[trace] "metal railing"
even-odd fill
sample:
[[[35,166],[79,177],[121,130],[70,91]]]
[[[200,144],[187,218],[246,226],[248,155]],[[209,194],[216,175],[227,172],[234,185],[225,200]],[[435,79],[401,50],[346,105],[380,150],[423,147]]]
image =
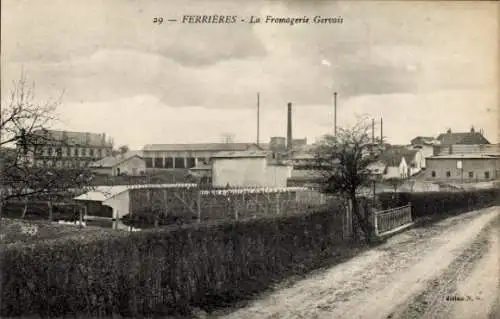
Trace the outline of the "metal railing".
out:
[[[387,210],[375,212],[374,215],[374,222],[375,234],[378,236],[385,235],[391,232],[408,227],[412,224],[411,204]]]

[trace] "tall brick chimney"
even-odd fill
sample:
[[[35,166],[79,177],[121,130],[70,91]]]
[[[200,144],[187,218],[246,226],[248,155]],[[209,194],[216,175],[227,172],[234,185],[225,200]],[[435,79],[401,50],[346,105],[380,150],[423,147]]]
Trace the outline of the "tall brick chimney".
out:
[[[293,140],[292,133],[292,104],[290,101],[287,106],[287,111],[288,115],[287,118],[287,148],[288,150],[292,150],[292,144]]]

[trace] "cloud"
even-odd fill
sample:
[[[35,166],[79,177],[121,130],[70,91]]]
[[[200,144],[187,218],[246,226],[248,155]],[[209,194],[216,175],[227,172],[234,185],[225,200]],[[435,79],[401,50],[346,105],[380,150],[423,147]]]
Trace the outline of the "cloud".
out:
[[[215,136],[218,130],[234,130],[237,136],[254,137],[253,111],[256,103],[256,93],[260,92],[262,109],[269,113],[269,134],[280,134],[284,125],[280,115],[288,101],[292,101],[300,113],[297,134],[315,136],[331,129],[331,99],[333,89],[340,93],[339,119],[362,110],[385,115],[390,123],[406,123],[402,117],[423,113],[415,121],[415,127],[399,127],[404,137],[410,131],[416,133],[424,123],[447,118],[451,101],[460,106],[462,119],[451,117],[447,126],[468,121],[485,122],[479,112],[465,111],[466,107],[496,107],[498,101],[484,96],[497,97],[498,12],[492,3],[448,5],[444,3],[360,2],[259,2],[243,5],[226,1],[211,2],[210,6],[198,1],[172,2],[153,0],[148,2],[111,0],[65,1],[5,0],[2,5],[2,93],[19,74],[22,67],[35,82],[38,96],[56,96],[65,89],[64,114],[76,116],[70,123],[84,130],[113,131],[116,136],[126,136],[136,143],[146,143],[156,134],[166,140],[192,124],[200,130],[184,131],[183,140]],[[343,24],[302,25],[258,24],[212,25],[152,24],[152,18],[158,16],[179,18],[184,14],[219,14],[291,16],[343,16]],[[116,119],[130,121],[131,133],[105,126]],[[171,123],[159,130],[166,120],[174,119],[182,124]],[[144,126],[152,131],[145,136]],[[477,90],[483,97],[475,100]],[[215,122],[224,127],[215,129]]]
[[[196,106],[188,106],[181,108],[167,105],[157,98],[149,95],[141,95],[130,98],[103,103],[70,103],[61,108],[61,122],[58,126],[64,129],[104,132],[115,138],[117,144],[128,144],[133,148],[141,148],[144,144],[159,143],[220,142],[222,133],[227,132],[234,134],[237,141],[247,142],[256,140],[256,108],[209,109]],[[374,95],[359,97],[349,97],[339,96],[337,124],[342,127],[347,127],[355,123],[358,115],[365,115],[377,121],[376,136],[379,135],[379,121],[382,116],[384,123],[384,134],[393,143],[408,143],[413,137],[421,135],[436,135],[450,127],[455,131],[468,131],[472,125],[485,130],[487,138],[494,142],[497,137],[498,127],[496,111],[488,108],[496,103],[497,97],[489,91],[470,91],[472,92],[452,91],[414,95],[406,93],[399,94]],[[333,132],[333,107],[331,103],[319,105],[307,105],[293,104],[293,137],[298,138],[307,137],[310,142],[323,134]],[[260,110],[261,121],[261,142],[267,142],[271,136],[286,136],[286,104],[273,108],[263,103]]]

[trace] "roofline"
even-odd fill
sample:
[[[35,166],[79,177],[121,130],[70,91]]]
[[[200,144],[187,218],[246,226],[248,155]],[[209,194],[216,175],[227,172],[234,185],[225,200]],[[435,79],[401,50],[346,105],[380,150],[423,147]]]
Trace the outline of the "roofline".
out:
[[[141,156],[137,155],[133,155],[133,156],[128,157],[118,162],[113,165],[109,166],[99,165],[101,166],[90,166],[90,168],[113,168],[113,167],[122,163],[127,160],[131,159],[135,157],[137,157],[141,159],[145,159]]]

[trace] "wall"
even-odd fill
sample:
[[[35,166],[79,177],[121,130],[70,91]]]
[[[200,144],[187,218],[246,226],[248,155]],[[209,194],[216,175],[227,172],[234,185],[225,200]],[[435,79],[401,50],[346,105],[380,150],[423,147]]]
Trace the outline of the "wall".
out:
[[[287,187],[287,181],[291,176],[292,166],[277,165],[269,165],[266,167],[267,185],[269,187]]]
[[[214,187],[224,187],[228,184],[232,187],[240,187],[259,186],[263,187],[267,186],[266,168],[267,162],[265,158],[237,158],[225,159],[213,158],[212,175],[212,182]]]
[[[458,169],[457,166],[458,159],[446,159],[428,158],[427,161],[426,178],[430,180],[449,181],[458,181],[471,182],[489,180],[498,178],[498,171],[500,168],[500,159],[490,159],[486,158],[482,159],[462,159],[462,165],[463,169]],[[485,177],[485,172],[489,172],[489,179]],[[449,170],[451,176],[447,178],[446,174]],[[469,172],[473,173],[473,177],[469,177]],[[432,172],[435,172],[436,176],[432,177]]]
[[[421,167],[424,168],[426,167],[426,158],[430,157],[434,155],[434,148],[435,147],[426,145],[421,148]]]
[[[470,154],[475,153],[473,154],[484,153],[500,153],[500,145],[496,144],[487,144],[471,145],[467,145],[457,144],[452,146],[452,154]],[[449,147],[444,147],[439,150],[439,155],[445,155],[449,154]]]
[[[115,218],[119,219],[128,214],[129,213],[130,205],[130,198],[129,191],[125,191],[121,193],[120,193],[113,197],[103,202],[103,205],[113,208],[113,218]]]
[[[90,170],[94,173],[101,175],[111,175],[112,173],[112,168],[93,168]]]
[[[118,167],[119,169],[120,174],[126,173],[127,175],[134,176],[141,175],[141,171],[145,172],[146,169],[145,160],[138,157],[133,157],[131,158],[118,164],[117,166],[113,167],[113,176],[116,176],[118,171]]]

